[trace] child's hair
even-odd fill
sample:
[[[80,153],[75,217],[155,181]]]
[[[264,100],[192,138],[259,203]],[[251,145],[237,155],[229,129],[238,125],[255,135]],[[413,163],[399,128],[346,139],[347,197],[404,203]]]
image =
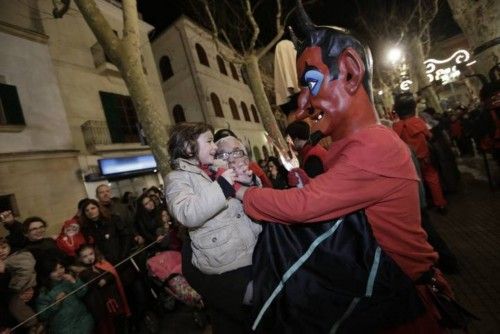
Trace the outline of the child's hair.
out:
[[[64,266],[63,261],[57,256],[53,254],[49,254],[48,256],[45,256],[36,261],[35,269],[37,276],[37,282],[39,286],[44,288],[51,289],[52,285],[50,275],[55,269],[58,264]]]
[[[178,158],[182,158],[189,159],[197,156],[198,152],[198,147],[197,140],[200,135],[208,131],[213,132],[213,128],[211,125],[204,123],[195,123],[186,122],[175,125],[171,131],[168,143],[168,152],[170,156],[172,168],[175,168],[173,161]]]
[[[32,222],[41,222],[45,228],[46,227],[48,226],[47,222],[43,219],[37,216],[33,216],[25,219],[22,224],[23,226],[23,231],[24,233],[28,233],[29,232],[29,228]]]
[[[100,262],[103,258],[102,254],[99,251],[93,244],[92,244],[87,243],[83,244],[77,249],[75,253],[77,256],[77,262],[79,262],[79,260],[81,253],[82,252],[87,249],[91,249],[94,251],[95,259],[94,263]]]

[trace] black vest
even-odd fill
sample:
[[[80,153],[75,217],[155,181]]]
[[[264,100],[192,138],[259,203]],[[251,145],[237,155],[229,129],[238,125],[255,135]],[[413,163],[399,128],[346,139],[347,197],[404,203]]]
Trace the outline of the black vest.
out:
[[[374,237],[371,228],[363,211],[358,211],[335,221],[303,225],[289,225],[265,223],[253,256],[253,272],[254,287],[252,329],[259,332],[280,333],[373,333],[379,329],[392,327],[414,319],[424,312],[424,307],[411,280],[380,247]]]

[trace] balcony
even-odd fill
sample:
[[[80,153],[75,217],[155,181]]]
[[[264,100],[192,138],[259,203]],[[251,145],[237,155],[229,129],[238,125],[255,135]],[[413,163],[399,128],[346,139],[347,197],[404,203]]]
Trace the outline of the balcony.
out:
[[[81,126],[85,144],[88,151],[93,154],[98,154],[122,151],[145,151],[149,150],[149,146],[141,144],[139,136],[133,133],[130,128],[122,129],[123,136],[121,137],[120,141],[113,141],[106,121],[94,120],[89,120],[84,123]]]
[[[100,154],[116,152],[131,151],[149,151],[150,149],[149,145],[143,144],[139,135],[130,128],[124,128],[120,130],[122,135],[119,141],[115,140],[113,141],[107,122],[99,120],[89,120],[84,123],[81,126],[85,144],[88,151],[92,154]],[[172,127],[171,125],[166,125],[165,130],[168,134]]]

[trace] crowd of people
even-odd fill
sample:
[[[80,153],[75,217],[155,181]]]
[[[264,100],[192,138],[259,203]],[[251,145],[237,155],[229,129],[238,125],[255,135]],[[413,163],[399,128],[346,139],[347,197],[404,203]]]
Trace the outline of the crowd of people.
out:
[[[154,296],[149,292],[148,277],[155,273],[148,270],[148,259],[166,253],[180,253],[183,235],[183,229],[171,219],[160,189],[153,186],[136,198],[127,193],[121,199],[114,197],[108,184],[100,184],[96,190],[96,199],[86,198],[79,201],[75,215],[63,223],[59,235],[50,237],[46,232],[48,224],[43,218],[34,216],[20,221],[16,220],[11,211],[1,212],[1,221],[10,234],[0,239],[0,280],[1,298],[0,327],[7,329],[22,324],[15,332],[40,333],[121,333],[138,331],[140,326],[153,326],[156,319],[151,301]],[[181,275],[180,256],[175,260],[178,268],[168,275]],[[175,296],[176,288],[184,288],[185,282],[172,287]]]

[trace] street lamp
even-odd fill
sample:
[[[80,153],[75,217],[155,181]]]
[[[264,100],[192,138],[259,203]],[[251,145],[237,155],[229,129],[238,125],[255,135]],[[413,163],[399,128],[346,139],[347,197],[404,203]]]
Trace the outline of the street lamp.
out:
[[[402,53],[401,49],[394,47],[389,50],[387,56],[388,60],[393,64],[397,63],[402,57]]]

